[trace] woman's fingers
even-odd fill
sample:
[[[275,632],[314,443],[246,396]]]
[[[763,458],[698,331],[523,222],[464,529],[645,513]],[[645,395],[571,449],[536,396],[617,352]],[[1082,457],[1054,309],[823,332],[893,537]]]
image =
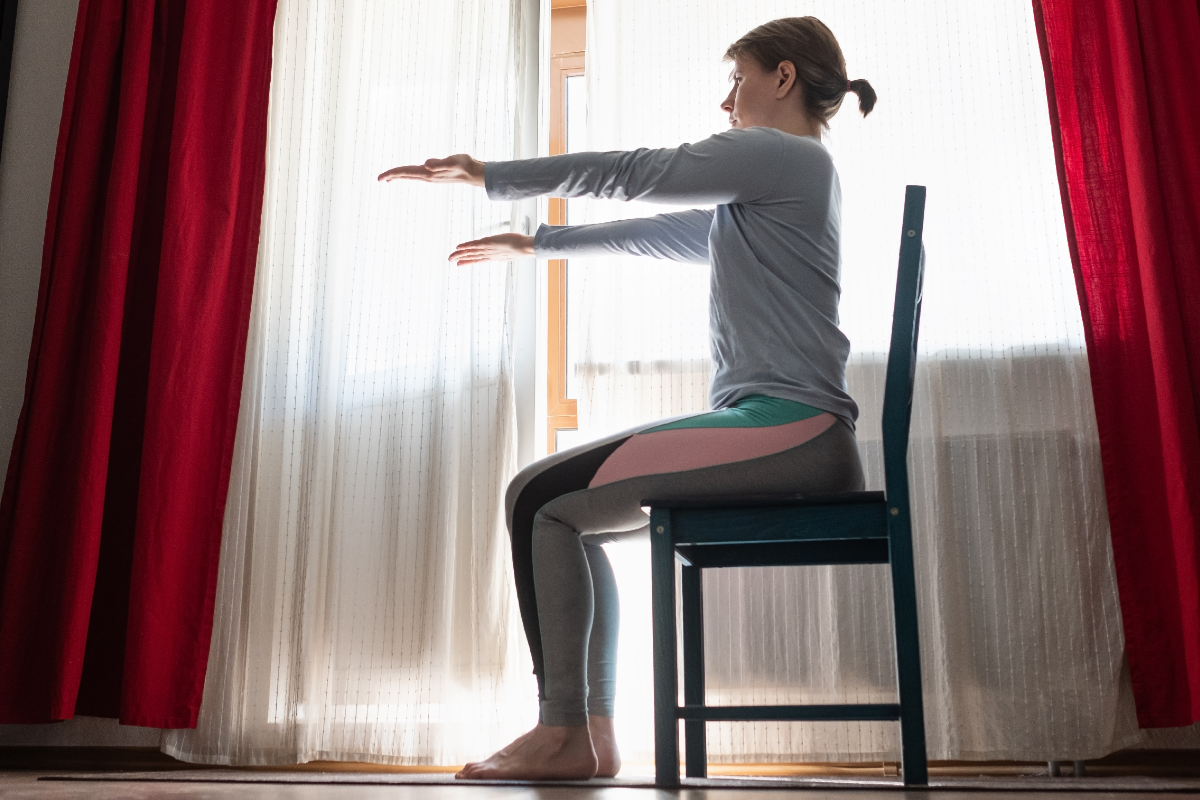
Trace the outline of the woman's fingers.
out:
[[[509,234],[501,234],[465,242],[456,245],[455,252],[466,250],[483,250],[488,249],[503,248],[507,246],[505,239]]]
[[[457,244],[450,256],[450,260],[454,260],[456,256],[460,256],[469,253],[478,253],[487,247],[485,238]]]
[[[483,186],[483,163],[465,154],[458,154],[444,158],[432,158],[419,165],[408,165],[394,168],[381,173],[376,180],[388,182],[395,180],[417,180],[427,182],[466,183],[477,186]]]
[[[503,248],[481,246],[471,247],[460,245],[449,255],[448,260],[460,265],[468,263],[479,263],[491,261],[504,261],[511,260],[517,256]]]
[[[403,179],[428,181],[432,180],[433,174],[429,169],[422,165],[410,165],[393,168],[378,175],[377,181],[386,182]]]
[[[471,252],[457,252],[451,255],[448,260],[460,266],[481,263],[512,261],[516,256],[510,254],[482,251],[473,251]]]
[[[533,254],[533,237],[519,234],[502,234],[458,244],[447,260],[460,265],[496,261],[508,261]]]

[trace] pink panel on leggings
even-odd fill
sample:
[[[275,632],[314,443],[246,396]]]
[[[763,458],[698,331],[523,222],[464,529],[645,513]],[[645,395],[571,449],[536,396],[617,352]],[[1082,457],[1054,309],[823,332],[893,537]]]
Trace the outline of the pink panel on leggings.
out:
[[[822,433],[837,421],[829,412],[817,416],[784,425],[756,428],[737,427],[676,429],[634,435],[612,453],[603,463],[589,484],[590,488],[638,476],[684,471],[756,458],[781,452],[800,445]]]

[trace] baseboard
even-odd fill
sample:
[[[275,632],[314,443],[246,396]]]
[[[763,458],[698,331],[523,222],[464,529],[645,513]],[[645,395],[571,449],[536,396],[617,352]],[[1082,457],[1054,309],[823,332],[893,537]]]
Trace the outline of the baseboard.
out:
[[[195,769],[196,765],[180,761],[152,747],[86,746],[1,746],[0,751],[0,771],[146,771],[176,769]]]

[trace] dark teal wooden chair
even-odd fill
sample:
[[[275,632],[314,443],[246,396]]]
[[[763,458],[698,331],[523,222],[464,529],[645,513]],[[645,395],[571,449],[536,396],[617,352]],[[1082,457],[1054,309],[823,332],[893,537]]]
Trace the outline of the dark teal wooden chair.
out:
[[[684,720],[687,777],[707,777],[706,721],[801,720],[900,721],[903,783],[910,786],[928,783],[907,468],[907,455],[924,264],[922,234],[926,188],[908,185],[906,192],[891,342],[887,367],[883,413],[885,491],[822,496],[721,496],[669,501],[645,500],[642,505],[650,507],[652,551],[656,784],[662,787],[679,786],[678,722]],[[705,705],[702,590],[702,570],[714,568],[890,563],[893,593],[899,703],[888,704],[768,706],[709,706]],[[678,706],[675,559],[682,563],[684,706]]]

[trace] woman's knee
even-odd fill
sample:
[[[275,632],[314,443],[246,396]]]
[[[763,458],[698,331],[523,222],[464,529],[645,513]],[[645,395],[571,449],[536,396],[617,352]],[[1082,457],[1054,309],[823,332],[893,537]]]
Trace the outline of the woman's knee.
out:
[[[535,477],[552,465],[549,458],[545,458],[533,463],[518,472],[509,482],[505,495],[505,513],[506,523],[511,535],[514,511],[522,493],[529,485]]]

